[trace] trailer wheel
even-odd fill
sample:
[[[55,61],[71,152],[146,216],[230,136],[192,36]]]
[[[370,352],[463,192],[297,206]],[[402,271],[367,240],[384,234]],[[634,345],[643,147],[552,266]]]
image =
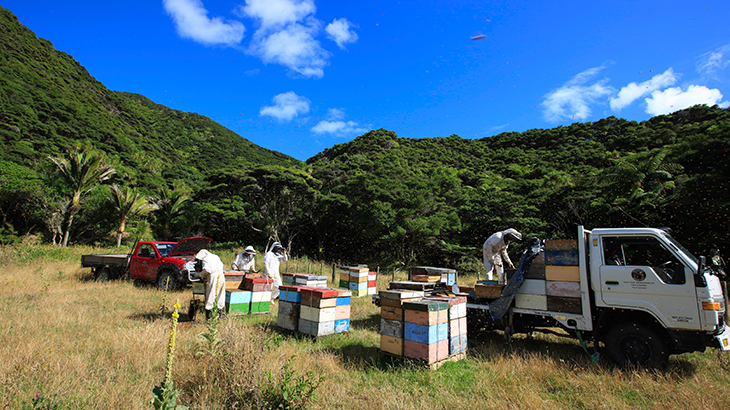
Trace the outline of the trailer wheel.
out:
[[[174,291],[178,289],[179,285],[176,279],[175,275],[173,271],[169,269],[164,269],[166,270],[161,271],[157,278],[157,282],[158,286],[161,290],[168,291]]]
[[[97,269],[96,274],[95,281],[100,283],[109,281],[111,278],[111,272],[109,268],[107,267],[103,267],[105,268]]]
[[[669,354],[665,343],[655,331],[649,327],[641,324],[635,323],[625,322],[616,325],[610,329],[606,335],[605,342],[609,355],[614,362],[623,367],[637,366],[651,368],[664,368],[668,361]]]

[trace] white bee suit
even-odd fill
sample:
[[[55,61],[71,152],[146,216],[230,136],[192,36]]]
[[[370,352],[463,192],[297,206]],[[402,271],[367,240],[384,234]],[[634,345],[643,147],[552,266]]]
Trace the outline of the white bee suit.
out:
[[[201,279],[207,280],[205,310],[212,310],[217,301],[218,310],[223,312],[225,305],[225,277],[223,272],[224,266],[219,257],[204,249],[198,252],[195,257],[202,261]]]
[[[508,244],[506,240],[506,235],[511,235],[520,241],[522,235],[516,230],[511,228],[506,230],[495,233],[486,240],[483,246],[483,262],[486,269],[486,280],[493,280],[493,276],[496,271],[499,283],[504,284],[505,282],[503,262],[506,262],[509,267],[514,269],[514,265],[511,261],[507,252]]]
[[[231,266],[233,270],[237,271],[250,272],[255,271],[255,251],[252,246],[248,246],[243,252],[237,255]]]
[[[279,288],[282,284],[281,278],[279,273],[280,263],[288,260],[286,254],[280,251],[275,251],[275,249],[281,249],[283,252],[283,248],[279,242],[274,242],[267,253],[265,254],[264,261],[265,270],[264,272],[266,277],[273,279],[272,299],[278,298],[279,292]]]

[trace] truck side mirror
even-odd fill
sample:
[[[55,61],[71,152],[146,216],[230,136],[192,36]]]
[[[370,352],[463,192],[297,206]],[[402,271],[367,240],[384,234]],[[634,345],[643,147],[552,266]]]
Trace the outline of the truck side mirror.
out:
[[[706,287],[707,285],[704,275],[706,260],[704,256],[699,256],[698,269],[694,277],[695,287]]]
[[[699,256],[699,260],[698,264],[697,275],[703,275],[705,267],[706,261],[705,257],[703,256]]]

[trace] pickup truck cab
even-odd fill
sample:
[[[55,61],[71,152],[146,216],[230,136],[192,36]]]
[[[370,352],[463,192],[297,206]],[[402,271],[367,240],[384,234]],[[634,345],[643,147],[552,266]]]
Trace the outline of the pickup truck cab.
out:
[[[82,255],[82,267],[92,267],[96,280],[101,282],[112,279],[128,277],[135,280],[155,282],[162,290],[176,290],[189,283],[189,280],[185,264],[193,260],[198,251],[206,247],[213,239],[205,237],[190,237],[179,242],[157,241],[142,241],[137,244],[131,254],[115,255]]]

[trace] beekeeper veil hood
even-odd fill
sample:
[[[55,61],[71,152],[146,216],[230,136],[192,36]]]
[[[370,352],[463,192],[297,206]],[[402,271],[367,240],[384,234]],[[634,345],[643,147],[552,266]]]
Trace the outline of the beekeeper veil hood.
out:
[[[204,249],[201,249],[195,256],[195,258],[199,260],[203,260],[208,256],[210,255],[210,252]]]
[[[273,252],[278,254],[280,251],[284,250],[284,247],[278,242],[274,242],[271,247],[269,251],[269,252]]]
[[[522,240],[522,236],[520,232],[513,228],[509,228],[503,232],[505,238],[509,238],[512,240],[516,241],[520,241]]]
[[[254,255],[256,254],[256,252],[252,245],[251,247],[250,245],[245,248],[244,253]]]

